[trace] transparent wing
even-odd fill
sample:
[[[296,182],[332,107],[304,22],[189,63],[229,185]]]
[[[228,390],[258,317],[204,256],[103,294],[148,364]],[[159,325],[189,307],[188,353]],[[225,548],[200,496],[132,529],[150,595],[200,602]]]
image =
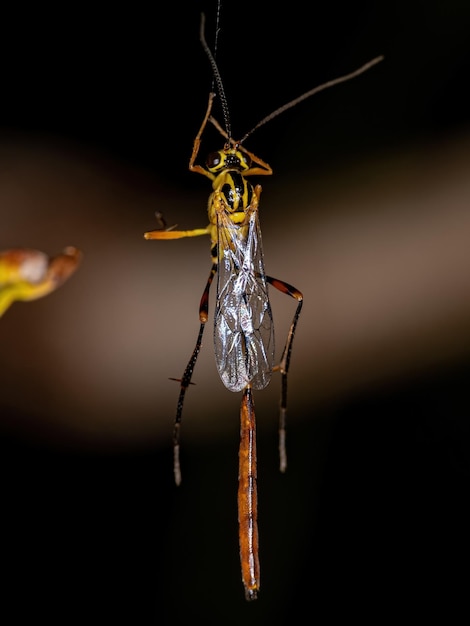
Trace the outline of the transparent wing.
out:
[[[270,381],[274,360],[274,337],[272,316],[264,270],[261,236],[257,210],[253,210],[243,225],[235,225],[224,211],[218,214],[218,247],[219,255],[217,291],[217,299],[214,330],[215,352],[218,371],[224,385],[231,391],[240,391],[250,383],[254,389],[263,389]]]

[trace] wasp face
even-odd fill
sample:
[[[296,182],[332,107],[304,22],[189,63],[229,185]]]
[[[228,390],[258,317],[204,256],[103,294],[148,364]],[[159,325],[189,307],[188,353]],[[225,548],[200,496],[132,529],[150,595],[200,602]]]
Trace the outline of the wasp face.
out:
[[[212,153],[207,157],[206,166],[209,171],[213,173],[219,173],[224,170],[231,170],[244,171],[248,170],[251,164],[250,158],[240,150],[232,147],[229,147]]]

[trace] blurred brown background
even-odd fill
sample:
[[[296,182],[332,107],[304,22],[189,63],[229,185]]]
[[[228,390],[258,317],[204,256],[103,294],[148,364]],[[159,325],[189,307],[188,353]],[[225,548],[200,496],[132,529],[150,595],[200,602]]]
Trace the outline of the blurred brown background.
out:
[[[183,229],[205,226],[209,182],[187,171],[192,142],[204,113],[211,82],[210,67],[198,43],[199,12],[205,10],[210,43],[216,2],[152,7],[135,5],[122,12],[80,8],[5,16],[0,121],[0,248],[35,247],[53,255],[69,244],[83,250],[82,268],[59,291],[35,303],[14,305],[0,321],[1,421],[4,571],[9,581],[0,609],[5,625],[41,617],[52,623],[79,623],[186,624],[196,616],[210,624],[288,623],[302,607],[314,618],[360,614],[385,615],[408,606],[423,612],[460,606],[459,570],[466,557],[469,428],[470,300],[470,103],[467,95],[469,3],[412,2],[315,4],[312,15],[301,4],[285,8],[262,2],[223,6],[218,58],[236,136],[240,136],[272,110],[315,85],[355,69],[374,56],[384,53],[385,61],[366,74],[308,100],[256,132],[246,146],[272,165],[275,176],[263,179],[261,215],[267,273],[298,286],[306,298],[293,351],[289,388],[287,475],[277,473],[278,379],[255,396],[258,424],[262,591],[255,606],[245,604],[239,575],[236,501],[239,395],[226,391],[215,371],[210,322],[185,407],[182,431],[182,488],[173,487],[171,438],[179,386],[167,378],[181,376],[197,337],[199,300],[211,265],[207,238],[168,242],[144,241],[143,233],[156,227],[155,210]],[[279,349],[296,305],[288,298],[273,292],[272,301]],[[209,132],[202,151],[219,148],[219,137]]]

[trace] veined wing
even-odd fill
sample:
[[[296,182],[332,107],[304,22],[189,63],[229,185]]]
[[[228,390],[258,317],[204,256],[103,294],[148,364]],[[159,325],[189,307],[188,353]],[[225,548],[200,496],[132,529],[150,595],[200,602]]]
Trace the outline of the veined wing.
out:
[[[240,391],[250,383],[254,389],[263,389],[270,381],[274,360],[274,337],[272,315],[264,270],[261,235],[257,210],[252,210],[243,224],[234,224],[225,211],[218,212],[218,262],[217,299],[214,330],[215,352],[218,371],[224,385],[231,391]]]

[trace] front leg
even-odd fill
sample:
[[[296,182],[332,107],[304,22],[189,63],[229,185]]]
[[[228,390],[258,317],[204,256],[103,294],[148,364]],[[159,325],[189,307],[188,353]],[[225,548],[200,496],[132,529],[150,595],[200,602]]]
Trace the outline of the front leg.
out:
[[[189,163],[189,169],[190,171],[199,173],[213,180],[214,180],[214,175],[210,172],[200,165],[196,165],[195,162],[200,149],[201,139],[209,118],[216,93],[210,93],[209,96],[208,106],[200,128],[198,132],[194,141],[193,146],[192,152]]]

